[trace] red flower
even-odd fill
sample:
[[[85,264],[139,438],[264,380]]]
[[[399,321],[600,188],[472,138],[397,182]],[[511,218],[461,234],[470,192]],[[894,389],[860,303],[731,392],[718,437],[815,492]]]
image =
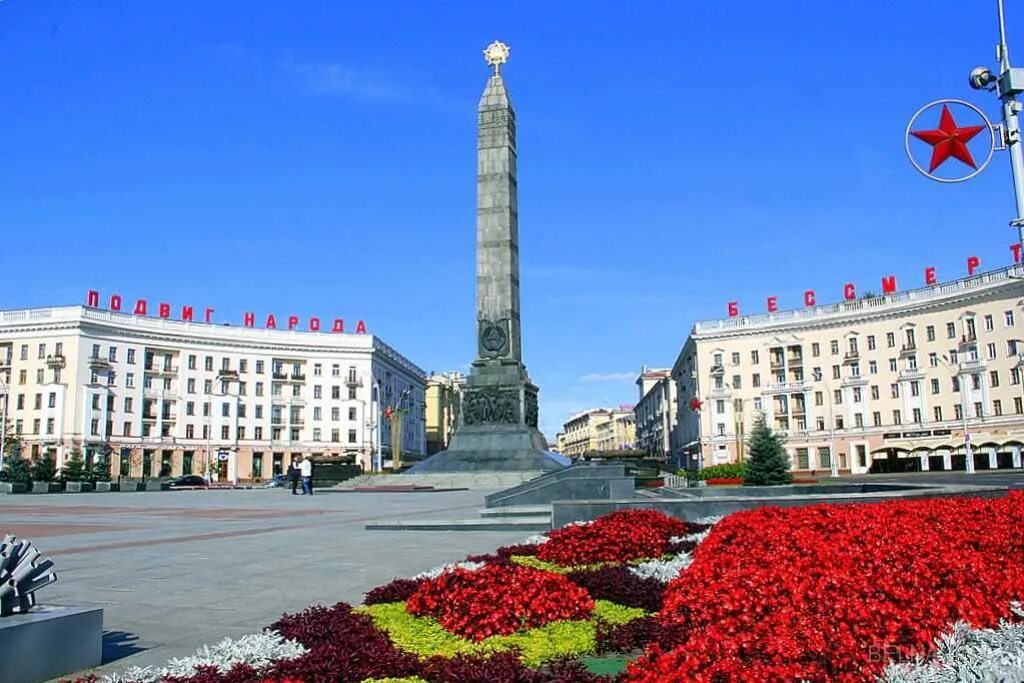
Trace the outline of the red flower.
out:
[[[692,530],[692,526],[654,510],[636,509],[618,511],[602,517],[587,525],[567,527],[551,532],[547,542],[539,546],[536,554],[539,559],[564,566],[588,564],[603,562],[625,562],[632,559],[656,557],[668,552],[668,542],[671,537],[688,533]]]
[[[538,627],[553,621],[589,618],[594,604],[588,593],[562,575],[517,565],[493,564],[475,571],[456,569],[424,582],[406,603],[406,610],[413,615],[434,617],[450,632],[478,641],[494,635],[508,635],[519,631]]]
[[[791,509],[763,508],[729,515],[694,552],[694,561],[683,577],[669,585],[662,614],[663,624],[677,628],[675,648],[665,652],[653,647],[629,669],[627,680],[634,682],[769,681],[791,680],[852,682],[874,680],[888,661],[931,652],[936,636],[948,630],[952,622],[963,619],[976,627],[990,627],[1009,614],[1008,604],[1024,595],[1024,493],[1015,492],[1002,499],[940,499],[849,505],[823,505]]]

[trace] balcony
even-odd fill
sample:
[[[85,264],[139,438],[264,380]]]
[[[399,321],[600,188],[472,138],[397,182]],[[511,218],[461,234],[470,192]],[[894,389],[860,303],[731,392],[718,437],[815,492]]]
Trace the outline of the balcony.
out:
[[[803,379],[798,381],[776,382],[768,383],[764,385],[764,393],[795,392],[804,391],[808,389],[807,382]]]
[[[144,366],[144,371],[148,373],[163,374],[177,374],[179,366],[171,365],[148,364]]]
[[[915,354],[917,352],[917,348],[915,343],[906,343],[901,347],[900,356],[904,357]]]
[[[860,356],[859,351],[855,350],[849,350],[844,355],[843,363],[847,364],[855,362],[859,362]]]
[[[99,356],[90,356],[88,359],[88,363],[91,368],[100,369],[105,369],[110,368],[111,365],[109,359]]]
[[[345,384],[350,387],[355,387],[359,388],[363,387],[363,381],[361,377],[360,378],[350,375],[346,380]],[[714,368],[712,368],[712,373],[714,373]]]
[[[782,369],[784,366],[784,359],[781,357],[772,357],[770,360],[770,369],[775,370]]]
[[[803,359],[802,354],[791,354],[788,358],[788,363],[791,365],[802,365]]]
[[[712,366],[710,370],[710,374],[714,376],[719,376],[724,375],[725,370],[723,365],[717,364]]]
[[[296,381],[305,381],[306,377],[307,376],[303,373],[293,373],[291,376],[291,380]]]
[[[973,344],[977,342],[977,337],[976,333],[971,333],[962,335],[960,342],[960,346],[968,345],[969,344]]]
[[[237,381],[239,378],[239,374],[237,370],[231,369],[222,369],[218,372],[217,379],[224,381]]]
[[[287,373],[277,372],[273,372],[271,377],[275,380],[283,381],[287,381],[289,377]]]
[[[54,368],[61,368],[65,367],[66,361],[64,354],[54,354],[52,355],[47,355],[46,359],[46,363],[47,367]]]

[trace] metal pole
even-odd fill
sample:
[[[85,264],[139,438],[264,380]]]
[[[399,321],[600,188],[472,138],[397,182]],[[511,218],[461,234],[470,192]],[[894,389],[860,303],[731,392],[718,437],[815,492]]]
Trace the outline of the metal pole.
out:
[[[1016,100],[1016,95],[1020,90],[1021,83],[1014,83],[1015,79],[1011,78],[1011,67],[1008,54],[1003,0],[997,0],[999,35],[998,55],[1000,63],[1000,77],[998,82],[999,94],[1002,105],[1003,122],[1005,131],[1005,142],[1010,155],[1012,176],[1016,201],[1017,215],[1010,225],[1017,228],[1019,241],[1024,245],[1024,148],[1022,148],[1021,131],[1018,115],[1022,107]]]
[[[830,473],[832,477],[838,477],[838,463],[835,445],[835,424],[832,399],[831,391],[829,391],[828,398],[830,426]]]

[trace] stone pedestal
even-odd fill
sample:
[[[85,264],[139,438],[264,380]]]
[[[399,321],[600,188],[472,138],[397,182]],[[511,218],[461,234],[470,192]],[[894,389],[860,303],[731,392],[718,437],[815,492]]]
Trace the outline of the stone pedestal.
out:
[[[92,609],[51,606],[41,606],[24,615],[16,615],[0,618],[0,679],[5,683],[39,683],[95,667],[102,662],[102,609]]]
[[[94,490],[94,486],[92,482],[78,481],[70,481],[65,483],[65,491],[71,493],[90,492]]]
[[[23,482],[0,482],[0,493],[24,493],[28,491],[29,485]]]
[[[43,482],[33,481],[31,491],[33,493],[55,493],[60,492],[63,490],[60,483],[52,482]]]

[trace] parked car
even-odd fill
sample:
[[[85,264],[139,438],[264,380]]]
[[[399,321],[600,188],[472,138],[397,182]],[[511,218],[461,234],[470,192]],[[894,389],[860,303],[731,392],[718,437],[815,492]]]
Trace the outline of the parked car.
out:
[[[170,488],[181,488],[204,487],[208,487],[209,483],[202,477],[198,475],[184,475],[173,480],[169,484]]]
[[[265,482],[264,488],[275,488],[282,487],[286,486],[287,480],[286,475],[282,474],[278,474],[273,477]]]

